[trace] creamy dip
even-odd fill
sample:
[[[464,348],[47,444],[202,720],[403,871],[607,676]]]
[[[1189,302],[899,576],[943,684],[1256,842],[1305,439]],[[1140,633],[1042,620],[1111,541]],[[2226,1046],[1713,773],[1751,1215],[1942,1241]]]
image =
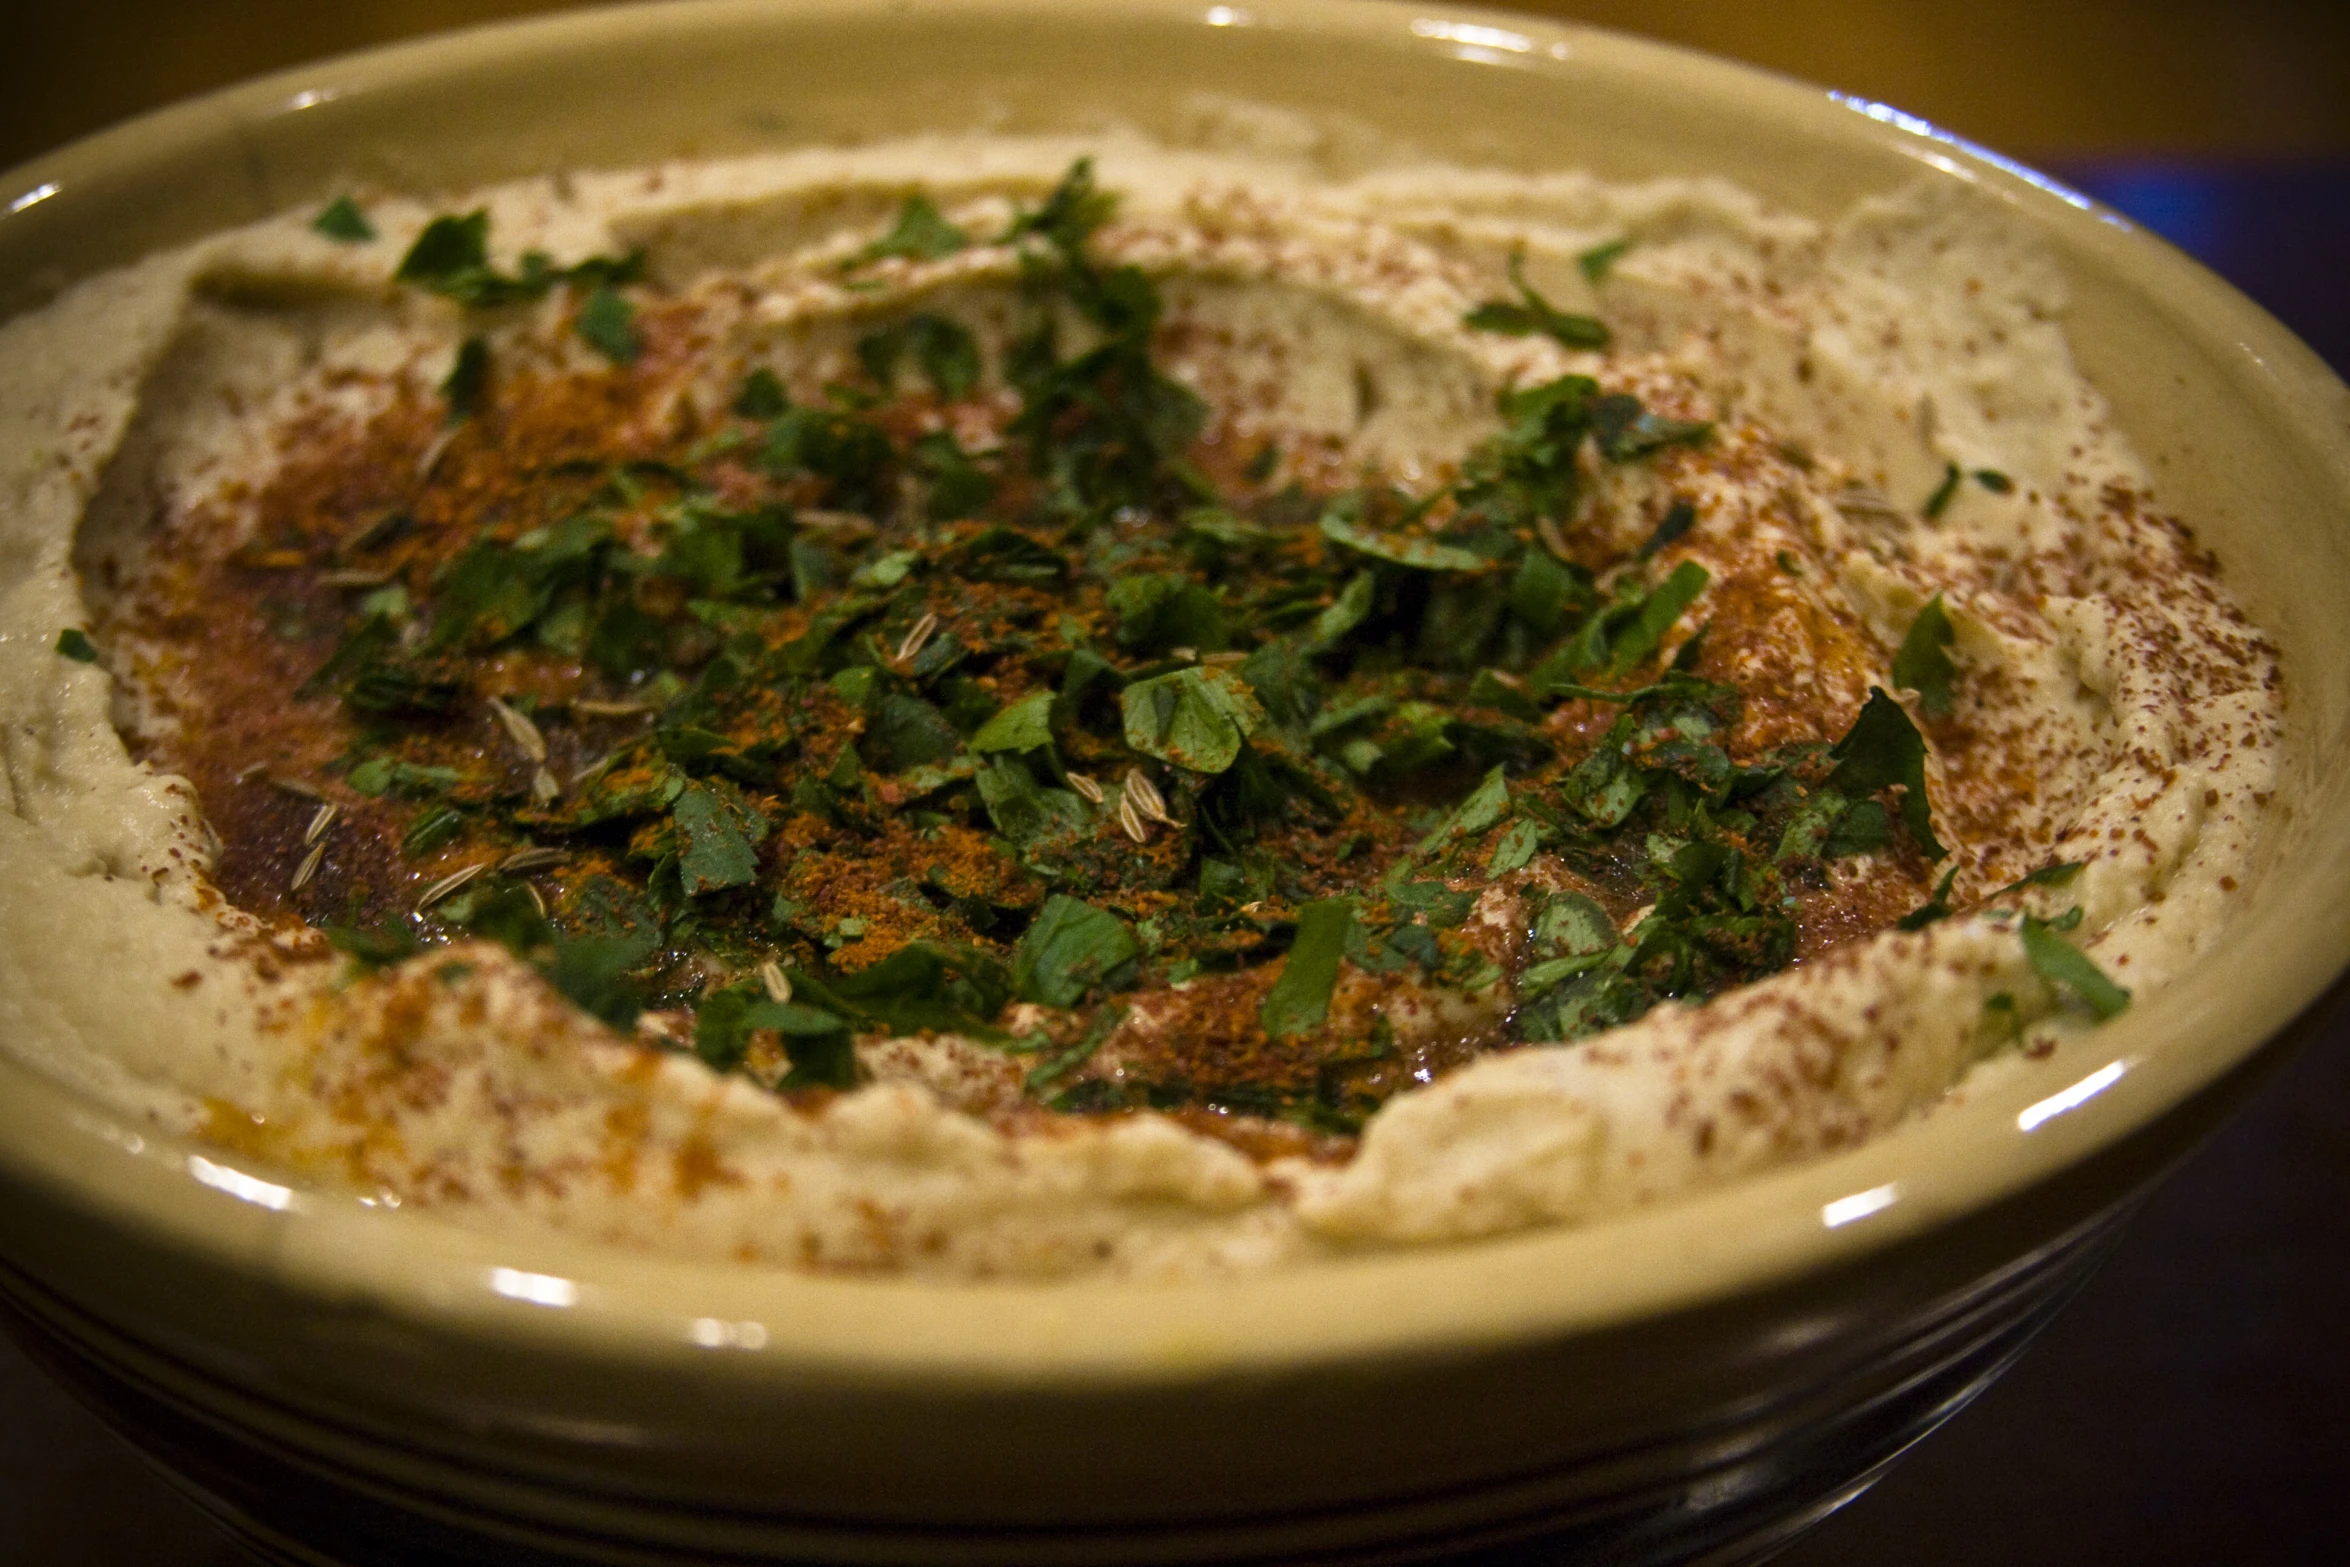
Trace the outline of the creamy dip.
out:
[[[1982,1062],[2017,1071],[2189,964],[2226,917],[2272,782],[2279,696],[2273,651],[2233,606],[2066,351],[2061,276],[2002,212],[1945,182],[1875,196],[1828,223],[1775,211],[1726,184],[1406,167],[1355,178],[1111,139],[929,141],[526,181],[435,206],[385,195],[322,225],[291,214],[91,279],[0,330],[0,1047],[133,1113],[368,1198],[688,1255],[953,1276],[1189,1275],[1584,1220],[1854,1144],[1941,1101]],[[702,984],[704,1006],[606,1007],[519,901],[560,925],[578,912],[577,850],[465,841],[458,784],[289,714],[411,712],[454,697],[308,670],[368,609],[324,635],[269,572],[379,606],[385,648],[433,651],[409,594],[451,616],[451,561],[380,554],[429,511],[347,521],[355,486],[396,482],[508,548],[554,547],[500,524],[503,475],[569,460],[554,424],[712,462],[795,407],[855,424],[901,372],[874,359],[875,331],[950,322],[888,343],[937,386],[888,417],[953,454],[1009,447],[1021,405],[1006,368],[1054,255],[1040,225],[1081,156],[1117,205],[1087,220],[1084,264],[1140,270],[1160,301],[1150,356],[1208,415],[1183,458],[1211,515],[1181,524],[1195,553],[1285,549],[1331,575],[1275,623],[1262,595],[1231,606],[1224,651],[1136,630],[1177,588],[1110,592],[1123,620],[1033,634],[1101,648],[1123,695],[1091,742],[1048,688],[1007,684],[918,767],[848,754],[822,795],[764,797],[756,756],[726,775],[670,744],[658,832],[682,909],[713,888],[775,899],[763,949],[671,947],[662,985]],[[1492,626],[1419,632],[1424,666],[1458,638],[1494,673],[1455,705],[1489,714],[1441,791],[1398,778],[1414,702],[1283,715],[1266,648],[1327,659],[1365,618],[1503,568],[1581,608],[1544,610],[1515,587]],[[988,902],[1030,933],[997,944],[1019,999],[979,986],[973,1026],[877,1027],[906,998],[851,992],[890,947],[842,891],[846,861],[782,849],[857,809],[939,848],[938,919]],[[605,790],[669,687],[631,677],[467,710],[512,822],[546,821]],[[1389,814],[1294,839],[1296,862],[1193,871],[1225,740],[1365,788]],[[898,592],[918,551],[891,553],[888,517],[929,507],[925,547],[1033,551],[940,507],[937,463],[851,509],[800,499],[788,528],[856,576],[785,596]],[[1583,375],[1609,404],[1540,461],[1572,498],[1480,557],[1466,528],[1476,474],[1534,472],[1545,389]],[[881,694],[988,600],[948,588],[870,627],[871,651],[816,683],[883,752]],[[1003,805],[1008,766],[1087,854],[1180,859],[1183,895],[1128,893],[1125,865],[1046,893]],[[1611,817],[1598,769],[1688,770],[1703,811],[1591,858]],[[1713,984],[1662,980],[1652,941],[1693,904],[1724,908]],[[428,223],[483,212],[489,269],[420,266]],[[663,472],[605,464],[619,528]],[[1169,945],[1212,902],[1237,960]],[[1070,359],[1104,334],[1074,291],[1059,300]],[[332,514],[347,555],[302,557],[303,520]],[[714,599],[693,668],[746,625]],[[1088,526],[1155,538],[1149,496]],[[321,929],[403,933],[350,961]],[[1086,776],[1069,758],[1090,744],[1141,783]],[[720,1038],[706,997],[731,986],[744,1028]],[[503,405],[554,388],[529,427]]]

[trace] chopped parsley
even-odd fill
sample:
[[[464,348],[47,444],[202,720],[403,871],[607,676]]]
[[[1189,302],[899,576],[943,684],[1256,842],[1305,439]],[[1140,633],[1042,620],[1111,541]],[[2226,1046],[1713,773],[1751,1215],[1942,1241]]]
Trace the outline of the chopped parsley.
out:
[[[597,286],[580,306],[576,321],[576,330],[580,339],[615,364],[624,367],[633,363],[642,349],[634,327],[634,306],[608,283]]]
[[[1938,520],[1957,493],[1963,474],[1957,462],[1947,462],[1943,477],[1921,507],[1922,515],[1929,520]]]
[[[100,655],[98,649],[85,632],[77,628],[68,628],[60,632],[54,646],[54,651],[61,656],[80,663],[91,664],[98,662]]]
[[[1928,901],[1896,922],[1896,927],[1903,932],[1915,932],[1949,917],[1954,912],[1949,901],[1959,868],[1952,865],[1937,885]]]
[[[1260,1013],[1262,1025],[1268,1035],[1279,1038],[1306,1033],[1320,1028],[1326,1017],[1355,920],[1353,902],[1343,898],[1310,902],[1299,911],[1296,937],[1279,975],[1265,996]]]
[[[1633,246],[1631,238],[1622,238],[1594,246],[1578,254],[1576,261],[1579,270],[1587,281],[1595,286],[1604,281],[1618,259]]]
[[[1891,672],[1895,686],[1918,692],[1920,709],[1931,719],[1947,717],[1952,710],[1955,668],[1946,651],[1956,635],[1943,605],[1942,596],[1938,591],[1916,615],[1893,660]]]
[[[1117,203],[1084,161],[995,238],[974,238],[917,193],[842,269],[998,245],[1018,267],[1007,329],[873,291],[835,383],[804,385],[787,363],[727,365],[722,394],[677,437],[624,448],[611,403],[636,377],[553,375],[526,351],[500,361],[494,400],[487,337],[466,335],[441,390],[465,480],[458,505],[395,463],[398,498],[289,522],[298,560],[366,588],[317,639],[294,702],[340,727],[332,778],[399,854],[314,863],[284,896],[368,965],[467,936],[503,942],[588,1013],[625,1028],[645,1009],[690,1017],[694,1053],[787,1093],[852,1085],[858,1035],[938,1029],[1024,1056],[1030,1095],[1059,1110],[1213,1107],[1343,1133],[1416,1077],[1408,1042],[1338,1038],[1330,1016],[1343,972],[1509,1000],[1474,1042],[1559,1044],[1783,969],[1857,857],[1918,883],[1947,852],[1933,834],[1922,735],[1881,689],[1848,725],[1755,749],[1739,742],[1749,697],[1720,679],[1741,614],[1692,547],[1702,519],[1677,497],[1631,550],[1580,537],[1574,521],[1592,467],[1664,462],[1713,432],[1579,374],[1498,394],[1499,429],[1433,489],[1283,485],[1273,444],[1203,442],[1214,413],[1157,361],[1165,304],[1150,274],[1102,254]],[[402,281],[479,310],[570,290],[569,331],[616,366],[641,354],[635,259],[493,266],[486,212],[430,222],[399,263]],[[1479,306],[1471,327],[1599,348],[1607,330],[1544,300],[1511,262],[1518,298]],[[1888,671],[1934,717],[1951,681],[1936,599]],[[1527,954],[1513,989],[1476,905],[1497,878],[1522,902]],[[1180,1028],[1126,1028],[1142,991],[1189,1010]],[[1913,921],[1948,914],[1949,874]],[[1596,282],[1626,241],[1580,258]]]
[[[2057,862],[2040,868],[2011,883],[1991,895],[1995,898],[2013,892],[2037,886],[2060,887],[2068,885],[2085,868],[2083,862]]]
[[[447,405],[447,421],[452,424],[460,423],[472,417],[481,405],[488,387],[491,360],[488,342],[479,335],[470,335],[462,341],[453,359],[450,371],[438,388]]]
[[[1464,324],[1472,329],[1513,336],[1546,335],[1570,349],[1604,349],[1612,339],[1605,325],[1594,317],[1559,311],[1526,281],[1523,272],[1523,251],[1513,253],[1508,265],[1508,276],[1520,295],[1519,301],[1489,301],[1479,304],[1464,317]]]
[[[310,225],[313,231],[324,237],[341,243],[352,244],[371,241],[377,237],[377,231],[355,200],[346,194],[337,197],[318,213]]]
[[[2066,927],[2062,923],[2044,922],[2028,914],[2021,919],[2020,935],[2028,961],[2040,978],[2086,1005],[2100,1021],[2109,1019],[2128,1007],[2131,992],[2113,982],[2087,955],[2056,932]],[[2073,924],[2078,922],[2078,910],[2073,910]]]
[[[1671,503],[1663,517],[1636,552],[1641,559],[1649,558],[1687,534],[1696,521],[1696,512],[1693,503],[1677,499]]]
[[[1828,753],[1836,765],[1827,780],[1827,788],[1854,798],[1890,788],[1900,789],[1900,817],[1914,840],[1931,861],[1940,861],[1948,852],[1933,835],[1924,775],[1925,743],[1906,713],[1883,690],[1872,687],[1868,700],[1849,732]]]
[[[847,271],[880,259],[893,257],[914,260],[935,260],[957,252],[970,245],[970,235],[945,218],[927,196],[916,192],[906,198],[890,231],[856,253],[843,267]]]
[[[435,217],[417,236],[395,270],[395,281],[415,285],[470,307],[487,308],[538,300],[560,284],[592,289],[616,287],[637,281],[643,267],[641,254],[623,258],[591,257],[567,268],[557,268],[544,252],[524,252],[517,273],[501,273],[488,259],[489,216],[485,208],[470,213]]]

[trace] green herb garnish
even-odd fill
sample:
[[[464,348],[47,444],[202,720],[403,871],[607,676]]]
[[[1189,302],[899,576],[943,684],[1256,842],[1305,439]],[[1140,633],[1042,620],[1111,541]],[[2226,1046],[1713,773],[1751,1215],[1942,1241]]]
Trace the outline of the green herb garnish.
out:
[[[479,410],[487,390],[490,368],[490,352],[486,340],[477,334],[464,339],[458,349],[449,372],[440,385],[439,390],[447,405],[447,423],[456,424],[469,419]]]
[[[318,213],[310,225],[313,231],[329,239],[342,243],[363,243],[377,238],[377,231],[353,198],[346,194],[337,197]]]
[[[952,293],[925,309],[873,309],[838,379],[796,400],[773,367],[712,366],[724,390],[671,437],[605,439],[610,402],[638,378],[542,375],[527,345],[563,315],[495,326],[521,342],[491,399],[490,324],[465,339],[443,389],[452,422],[476,420],[447,479],[323,530],[311,564],[358,579],[334,649],[297,691],[348,731],[335,775],[384,818],[407,863],[332,869],[310,898],[382,929],[338,939],[389,962],[407,951],[382,932],[502,941],[594,1016],[626,1028],[641,1007],[691,1014],[700,1059],[791,1092],[853,1085],[857,1037],[931,1030],[1030,1056],[1029,1093],[1070,1113],[1202,1106],[1347,1134],[1412,1075],[1394,1038],[1331,1039],[1330,1009],[1346,967],[1457,992],[1515,997],[1498,1037],[1556,1045],[1786,967],[1811,900],[1836,897],[1835,864],[1911,838],[1935,860],[1921,737],[1892,698],[1875,691],[1849,731],[1734,752],[1746,698],[1698,671],[1735,666],[1736,604],[1701,617],[1712,574],[1687,553],[1698,507],[1673,497],[1635,550],[1577,533],[1582,472],[1704,443],[1713,431],[1577,374],[1496,394],[1499,429],[1435,487],[1267,488],[1283,465],[1270,442],[1203,443],[1209,410],[1159,362],[1160,287],[1098,243],[1117,206],[1083,160],[999,237],[1019,268],[1008,321],[968,319]],[[401,279],[474,309],[525,304],[569,287],[569,331],[618,366],[642,355],[635,260],[491,265],[486,212],[436,219],[402,258]],[[1518,299],[1479,307],[1470,325],[1596,348],[1607,334],[1529,288],[1513,257]],[[889,257],[934,260],[972,242],[919,194],[843,271]],[[1509,975],[1471,911],[1492,876],[1526,900],[1526,962]],[[1935,601],[1893,664],[1930,716],[1949,687]],[[1180,985],[1205,1032],[1122,1027],[1133,992]],[[558,455],[539,448],[541,401],[568,387],[587,391]],[[1954,871],[1906,925],[1947,915]],[[1596,282],[1626,242],[1578,258]]]
[[[1895,686],[1918,692],[1920,709],[1930,718],[1945,718],[1952,710],[1955,667],[1945,651],[1956,636],[1943,605],[1943,597],[1938,591],[1917,614],[1893,660],[1891,672]]]
[[[1261,1022],[1267,1034],[1278,1039],[1317,1030],[1325,1021],[1355,918],[1355,904],[1344,898],[1309,903],[1299,911],[1297,933],[1285,964],[1262,1002]]]
[[[595,288],[581,305],[576,320],[576,330],[580,339],[615,364],[624,367],[634,363],[642,349],[634,326],[635,308],[624,296],[607,284]]]
[[[1062,1008],[1072,1007],[1089,991],[1108,982],[1112,974],[1139,955],[1141,948],[1131,928],[1118,918],[1078,898],[1056,895],[1045,903],[1021,941],[1013,959],[1012,983],[1019,998]]]
[[[905,199],[890,231],[851,257],[842,267],[847,271],[882,258],[895,257],[916,260],[935,260],[966,248],[970,242],[967,233],[946,219],[928,197],[916,192]]]
[[[2128,1006],[2131,992],[2110,980],[2089,956],[2054,932],[2060,927],[2027,914],[2021,921],[2020,934],[2027,958],[2036,973],[2050,984],[2080,999],[2102,1022],[2118,1014]]]
[[[1605,349],[1611,340],[1606,326],[1594,317],[1558,311],[1524,279],[1524,252],[1513,252],[1508,265],[1508,276],[1521,295],[1519,302],[1491,301],[1479,304],[1462,319],[1470,329],[1512,336],[1547,335],[1569,349]]]
[[[1882,690],[1872,687],[1869,698],[1849,731],[1828,753],[1837,764],[1825,786],[1855,799],[1892,787],[1901,788],[1900,815],[1910,834],[1930,860],[1940,861],[1948,852],[1933,835],[1924,777],[1925,743],[1905,712]]]
[[[1956,494],[1963,475],[1959,464],[1947,461],[1944,474],[1934,491],[1928,497],[1921,508],[1923,516],[1930,520],[1938,520]]]
[[[1579,253],[1576,259],[1578,268],[1587,281],[1596,287],[1603,281],[1619,258],[1632,247],[1633,241],[1629,237],[1603,243]]]

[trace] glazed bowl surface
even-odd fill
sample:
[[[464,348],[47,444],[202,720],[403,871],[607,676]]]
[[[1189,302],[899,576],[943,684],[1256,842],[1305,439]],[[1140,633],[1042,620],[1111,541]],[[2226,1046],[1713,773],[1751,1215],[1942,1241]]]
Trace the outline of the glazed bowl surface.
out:
[[[600,9],[326,62],[163,111],[14,170],[0,191],[0,312],[29,309],[68,280],[365,182],[429,195],[525,174],[946,131],[1093,132],[1119,125],[1181,143],[1218,104],[1272,104],[1319,128],[1316,157],[1349,172],[1403,155],[1618,177],[1716,173],[1813,217],[1914,178],[1961,181],[2037,226],[2068,275],[2075,354],[2282,657],[2290,692],[2283,771],[2257,877],[2216,949],[2188,976],[2045,1063],[1846,1153],[1603,1223],[1217,1282],[934,1285],[672,1261],[396,1212],[137,1126],[0,1055],[0,1287],[16,1329],[247,1539],[288,1560],[1026,1562],[1411,1559],[1535,1538],[1617,1562],[1760,1553],[1846,1496],[2000,1369],[2093,1262],[2132,1202],[2228,1107],[2350,960],[2350,401],[2350,393],[2281,327],[2179,254],[2056,184],[1894,111],[1660,46],[1493,13],[1330,0],[1205,7],[1157,0],[722,3]]]

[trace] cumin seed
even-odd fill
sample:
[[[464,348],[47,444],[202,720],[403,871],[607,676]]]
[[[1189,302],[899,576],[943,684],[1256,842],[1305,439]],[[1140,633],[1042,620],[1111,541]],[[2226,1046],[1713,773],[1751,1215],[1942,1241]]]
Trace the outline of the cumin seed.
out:
[[[449,428],[438,434],[421,455],[417,464],[416,477],[420,483],[429,482],[449,445],[453,440],[457,432],[455,428]]]
[[[1836,495],[1831,502],[1839,513],[1851,520],[1895,521],[1907,525],[1909,517],[1878,490],[1866,485],[1854,485]]]
[[[548,754],[545,738],[535,722],[497,697],[486,698],[488,706],[510,740],[533,763],[544,764]]]
[[[497,867],[501,874],[514,875],[546,868],[567,862],[571,856],[567,850],[543,846],[534,846],[517,850],[507,856]]]
[[[492,862],[484,861],[463,868],[436,881],[421,894],[414,906],[416,912],[422,913],[466,886],[490,869]]]
[[[1139,817],[1171,826],[1181,825],[1168,813],[1163,796],[1155,785],[1139,768],[1130,768],[1124,778],[1121,792],[1124,799],[1132,804]]]
[[[297,893],[310,882],[321,865],[327,845],[321,841],[314,845],[299,864],[288,884],[288,894]]]
[[[909,631],[893,656],[892,662],[903,665],[909,663],[926,645],[939,628],[939,617],[933,612],[926,612]]]
[[[307,845],[317,844],[339,817],[340,807],[335,802],[327,801],[319,806],[305,830],[302,841]]]

